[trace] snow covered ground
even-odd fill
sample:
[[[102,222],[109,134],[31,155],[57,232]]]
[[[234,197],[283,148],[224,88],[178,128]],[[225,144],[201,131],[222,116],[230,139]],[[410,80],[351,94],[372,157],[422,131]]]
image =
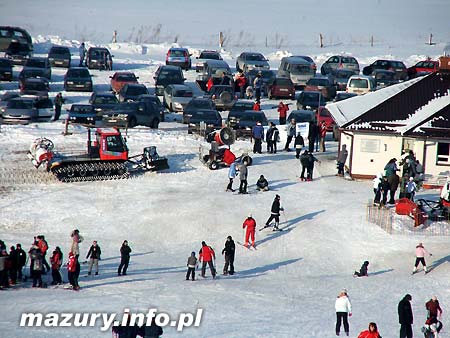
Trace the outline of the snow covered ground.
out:
[[[442,337],[449,336],[450,321],[446,315],[450,302],[448,237],[388,234],[377,226],[366,221],[366,203],[372,196],[371,182],[344,180],[335,176],[336,143],[328,140],[326,153],[319,153],[314,182],[298,182],[299,164],[292,153],[254,155],[254,165],[249,168],[250,195],[226,194],[227,170],[210,171],[198,160],[197,152],[202,140],[187,134],[185,125],[169,121],[180,117],[172,113],[157,131],[139,127],[129,131],[127,138],[131,154],[140,153],[145,146],[156,145],[160,154],[169,157],[170,170],[162,173],[147,174],[128,180],[64,184],[56,182],[45,172],[37,171],[26,158],[26,150],[35,138],[42,136],[52,139],[57,149],[67,150],[85,147],[86,129],[72,126],[73,136],[62,136],[62,122],[32,124],[25,126],[0,126],[0,237],[9,246],[21,242],[27,251],[35,234],[45,234],[52,251],[58,244],[67,258],[71,231],[77,227],[86,240],[81,245],[81,256],[85,255],[93,240],[97,240],[103,251],[99,276],[86,278],[87,265],[83,265],[80,279],[81,291],[77,293],[60,289],[31,289],[29,283],[1,293],[0,337],[109,337],[111,332],[101,333],[98,328],[18,328],[20,314],[25,311],[58,312],[84,311],[121,313],[128,306],[133,312],[155,307],[174,316],[181,312],[205,309],[201,326],[180,332],[166,326],[163,337],[334,337],[334,301],[341,288],[348,288],[354,314],[350,319],[350,336],[355,337],[372,321],[376,322],[383,338],[398,336],[397,304],[406,293],[411,293],[415,318],[414,333],[417,338],[426,317],[424,303],[436,294],[444,310]],[[208,25],[215,31],[231,29],[240,23],[261,41],[274,29],[263,23],[264,29],[255,28],[247,13],[261,13],[263,21],[274,15],[273,25],[280,26],[280,34],[307,27],[308,39],[297,46],[290,36],[291,46],[277,48],[256,43],[248,48],[262,50],[275,70],[281,57],[290,53],[312,55],[319,66],[330,55],[345,51],[357,57],[362,67],[380,57],[401,58],[408,66],[427,56],[436,57],[450,38],[445,14],[450,9],[447,1],[437,0],[431,2],[407,1],[388,2],[379,0],[359,9],[360,15],[351,16],[340,6],[336,13],[328,0],[319,3],[328,22],[323,33],[334,32],[335,38],[323,50],[316,46],[319,29],[308,26],[319,19],[294,11],[284,12],[269,1],[239,3],[242,8],[236,13],[237,2],[226,3],[232,22],[224,21],[224,13],[216,23],[197,13],[206,6],[205,1],[196,1],[187,9],[173,1],[174,15],[193,25],[179,39],[194,52],[215,46],[215,38],[202,34],[201,27]],[[171,39],[150,43],[130,43],[121,33],[158,17],[162,23],[169,21],[163,2],[156,2],[141,16],[148,2],[134,1],[123,22],[124,28],[96,23],[99,11],[114,17],[125,10],[123,5],[90,7],[83,1],[71,4],[72,9],[63,11],[59,2],[45,1],[53,14],[51,23],[45,24],[31,13],[42,13],[33,1],[6,2],[2,6],[0,22],[27,27],[34,37],[36,54],[45,54],[52,43],[70,46],[75,54],[84,31],[88,45],[105,43],[114,53],[115,70],[131,70],[148,86],[152,86],[154,69],[163,61]],[[286,212],[281,219],[284,232],[257,231],[257,250],[253,252],[237,245],[235,276],[185,282],[186,260],[192,250],[198,252],[203,239],[216,250],[217,268],[221,273],[224,261],[221,252],[227,235],[243,242],[242,222],[250,211],[260,227],[266,220],[275,194],[279,194]],[[433,255],[427,262],[436,268],[429,274],[411,276],[415,246],[420,240]],[[350,38],[350,17],[362,18],[369,12],[374,14],[365,20],[381,41],[371,49],[365,41],[372,31],[366,28],[357,39]],[[128,276],[117,277],[120,245],[127,238],[133,251]],[[93,71],[95,90],[108,90],[110,72]],[[248,47],[226,45],[223,55],[232,67],[237,55]],[[261,173],[268,178],[272,191],[256,194],[254,184]],[[53,69],[52,96],[62,89],[64,69]],[[352,274],[365,259],[370,261],[369,278],[353,278]],[[68,104],[88,102],[89,93],[64,93]],[[262,100],[262,108],[271,120],[276,121],[275,101]],[[237,155],[252,148],[248,141],[239,141],[231,148]],[[116,27],[122,36],[117,44],[109,44],[109,35]],[[425,42],[430,31],[440,38],[438,45],[426,46]],[[0,83],[0,93],[17,88],[17,83]],[[438,190],[418,193],[430,199],[437,198]],[[195,71],[185,73],[189,83],[194,85]],[[405,226],[409,219],[396,220],[396,226]],[[170,30],[174,36],[184,29],[177,26]],[[285,26],[277,24],[286,13]],[[394,13],[405,13],[397,22]],[[335,33],[338,23],[343,33]],[[295,7],[297,0],[285,3]],[[394,8],[385,18],[389,5]]]

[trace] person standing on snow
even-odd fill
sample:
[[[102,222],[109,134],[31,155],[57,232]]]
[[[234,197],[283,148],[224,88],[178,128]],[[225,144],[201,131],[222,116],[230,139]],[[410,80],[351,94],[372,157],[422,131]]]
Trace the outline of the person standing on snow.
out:
[[[417,190],[417,186],[415,182],[413,177],[411,177],[410,176],[409,181],[406,185],[406,198],[411,199],[409,200],[414,201],[414,196]]]
[[[51,269],[46,259],[46,254],[48,250],[48,244],[43,235],[39,235],[38,237],[37,235],[38,244],[37,244],[42,254],[42,261],[44,269],[43,268],[43,273],[49,272]]]
[[[307,175],[307,181],[311,181],[313,180],[313,176],[314,166],[315,162],[321,163],[310,151],[308,154],[308,158]]]
[[[55,115],[53,120],[55,121],[59,120],[61,112],[62,105],[63,105],[65,101],[60,91],[56,96],[54,100],[55,111]]]
[[[79,48],[79,56],[80,58],[79,67],[82,67],[83,65],[84,60],[86,55],[87,50],[86,49],[85,44],[86,43],[82,42]]]
[[[242,71],[239,71],[236,77],[235,82],[239,89],[240,94],[240,98],[243,99],[245,98],[245,89],[247,82],[247,80]]]
[[[73,290],[77,290],[79,289],[78,280],[77,266],[79,265],[78,259],[74,253],[73,252],[69,252],[69,260],[67,264],[68,275],[68,279],[70,284],[71,285]]]
[[[395,204],[395,197],[396,191],[398,188],[400,181],[400,177],[396,174],[398,173],[391,174],[393,175],[388,176],[388,180],[390,188],[390,198],[388,202],[388,204]]]
[[[300,156],[300,163],[302,167],[300,178],[302,182],[303,181],[306,180],[307,176],[305,179],[305,174],[307,175],[307,169],[309,165],[309,155],[308,150],[305,150]]]
[[[268,153],[275,153],[276,155],[277,149],[277,144],[279,137],[279,131],[273,122],[269,122],[269,129],[268,129],[266,134],[267,150]]]
[[[98,262],[101,258],[100,259],[101,254],[101,250],[97,243],[98,242],[94,240],[87,254],[86,259],[90,258],[89,262],[88,271],[88,275],[91,275],[93,265],[94,267],[95,265],[95,275],[98,275]]]
[[[233,275],[234,273],[234,268],[235,248],[235,244],[231,236],[228,236],[225,245],[224,249],[222,251],[222,255],[225,255],[225,264],[223,270],[223,274],[226,275]]]
[[[256,101],[260,101],[261,99],[261,91],[263,83],[262,77],[262,73],[260,72],[259,71],[255,78],[253,83],[253,87],[255,91],[255,97]]]
[[[291,119],[290,123],[287,127],[286,131],[287,133],[287,140],[284,149],[286,151],[291,151],[289,147],[291,142],[293,138],[296,134],[296,123],[295,119]]]
[[[346,289],[342,289],[336,300],[335,305],[335,309],[337,318],[336,323],[336,335],[339,336],[340,334],[341,322],[343,322],[345,332],[348,337],[349,335],[349,329],[348,316],[352,316],[351,304],[348,297]]]
[[[299,159],[300,157],[301,150],[303,149],[304,145],[304,141],[303,137],[302,137],[300,132],[298,132],[295,138],[294,145],[294,146],[296,153],[296,158]]]
[[[376,206],[380,205],[381,195],[381,185],[383,173],[379,173],[373,180],[373,185],[374,199],[373,204]]]
[[[284,211],[283,207],[280,206],[280,197],[277,193],[271,207],[271,214],[265,224],[265,227],[269,227],[272,220],[275,220],[275,224],[273,227],[273,231],[279,230],[279,221],[280,211]]]
[[[123,276],[127,275],[127,269],[129,264],[131,249],[128,245],[128,241],[126,240],[125,240],[122,245],[120,249],[121,257],[121,261],[118,270],[118,276],[125,275]]]
[[[226,189],[226,192],[230,192],[229,191],[233,192],[235,191],[232,187],[233,181],[234,179],[237,175],[236,162],[232,162],[234,163],[231,163],[228,174],[229,182]]]
[[[63,259],[63,255],[61,249],[57,246],[55,250],[54,249],[53,254],[50,259],[51,264],[52,268],[52,276],[53,280],[51,284],[54,285],[62,284],[62,278],[60,273],[60,269],[62,264]]]
[[[213,262],[214,259],[215,261],[215,254],[214,250],[203,241],[202,242],[202,247],[199,252],[199,261],[202,262],[202,265],[201,275],[204,279],[206,277],[205,275],[206,271],[206,267],[208,264],[212,275],[214,279],[216,275],[216,271]]]
[[[189,279],[192,274],[192,281],[196,280],[195,279],[195,270],[197,266],[197,259],[195,256],[195,251],[191,252],[191,256],[188,258],[187,263],[188,270],[186,276],[186,280],[190,280]]]
[[[427,318],[433,317],[437,318],[442,316],[442,310],[436,296],[432,296],[431,298],[425,305],[428,313]]]
[[[376,323],[372,322],[369,324],[368,330],[365,330],[361,332],[358,336],[358,338],[381,338],[380,333],[379,335]]]
[[[339,176],[343,177],[344,175],[344,168],[346,160],[348,156],[348,152],[346,148],[346,147],[345,143],[342,147],[337,159],[338,167],[338,171],[337,176]]]
[[[247,163],[245,160],[240,166],[239,170],[240,184],[239,190],[239,194],[248,194],[247,189],[247,184],[248,170]]]
[[[401,325],[400,330],[400,338],[412,338],[413,336],[412,330],[413,318],[413,314],[412,310],[411,303],[412,298],[410,294],[406,294],[403,299],[399,302],[398,307],[399,324]]]
[[[325,143],[325,139],[327,131],[327,125],[325,121],[322,121],[320,125],[319,126],[319,131],[320,145],[319,145],[321,153],[326,151]]]
[[[260,121],[257,121],[255,126],[252,129],[252,139],[254,143],[253,148],[253,153],[257,153],[261,154],[262,152],[262,141],[264,138],[264,128],[261,123]]]
[[[260,102],[259,100],[256,100],[252,108],[253,111],[261,111],[261,107]]]
[[[416,247],[415,255],[416,255],[415,265],[413,270],[413,274],[417,272],[417,268],[420,262],[423,265],[425,273],[427,273],[427,268],[425,260],[425,255],[433,256],[432,255],[432,254],[427,251],[424,247],[422,243],[419,243]]]
[[[250,213],[247,218],[243,223],[242,227],[243,229],[247,228],[246,231],[244,246],[246,247],[250,247],[249,244],[249,240],[251,237],[251,244],[254,248],[255,246],[255,236],[256,222],[251,213]]]
[[[22,282],[23,276],[23,267],[25,266],[27,257],[26,253],[22,248],[20,243],[19,242],[16,246],[17,257],[18,261],[18,271],[17,269],[18,275],[18,281],[21,282]]]
[[[76,257],[78,259],[80,253],[79,248],[79,242],[80,244],[83,240],[83,237],[79,234],[79,230],[77,229],[76,229],[72,231],[71,236],[72,240],[72,244],[70,250]]]
[[[281,101],[280,102],[277,110],[279,114],[279,124],[281,125],[285,125],[286,123],[287,112],[289,111],[289,106]]]
[[[41,287],[43,286],[42,277],[41,277],[43,269],[44,269],[42,261],[42,253],[38,246],[38,242],[36,240],[33,245],[31,247],[29,252],[29,256],[32,263],[31,264],[31,272],[33,280],[33,284],[32,287]]]
[[[390,187],[387,176],[383,176],[381,180],[381,182],[379,186],[380,188],[380,193],[382,197],[381,204],[382,206],[386,206],[388,200],[386,199],[389,197],[387,197],[390,190]]]

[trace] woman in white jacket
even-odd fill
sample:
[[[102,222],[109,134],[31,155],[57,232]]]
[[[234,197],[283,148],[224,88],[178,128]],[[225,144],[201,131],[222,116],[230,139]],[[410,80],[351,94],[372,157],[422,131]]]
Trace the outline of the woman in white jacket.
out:
[[[339,294],[336,300],[335,305],[336,314],[337,318],[336,325],[336,335],[339,336],[340,332],[341,323],[343,320],[344,329],[347,336],[349,336],[349,331],[348,316],[352,316],[351,309],[351,304],[347,295],[347,290],[343,288]]]

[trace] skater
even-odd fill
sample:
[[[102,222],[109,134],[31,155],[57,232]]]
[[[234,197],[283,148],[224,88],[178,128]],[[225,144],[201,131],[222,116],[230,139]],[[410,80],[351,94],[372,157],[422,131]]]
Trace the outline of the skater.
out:
[[[369,263],[368,261],[364,261],[361,267],[359,272],[357,271],[354,272],[354,276],[361,277],[367,277],[368,275],[368,267]]]
[[[242,228],[247,228],[246,231],[244,246],[246,247],[250,247],[249,244],[249,239],[251,239],[251,244],[254,248],[255,246],[255,236],[256,222],[251,213],[250,213],[247,218],[243,223]]]
[[[320,140],[320,150],[321,152],[325,152],[326,150],[325,143],[325,139],[327,131],[327,127],[328,128],[325,121],[322,121],[320,125],[319,126],[319,133],[318,133]]]
[[[261,99],[261,91],[263,83],[262,77],[262,73],[260,72],[258,72],[253,82],[253,86],[255,93],[255,97],[256,101],[260,101]]]
[[[302,168],[300,177],[301,181],[302,181],[306,180],[305,173],[307,174],[307,169],[309,165],[309,155],[308,150],[305,150],[300,156],[300,161]]]
[[[87,50],[86,49],[85,44],[86,43],[82,42],[79,48],[79,56],[80,58],[79,67],[82,67],[83,65],[83,64]]]
[[[21,282],[23,278],[23,267],[25,266],[27,257],[26,253],[22,248],[20,243],[19,242],[16,246],[17,257],[18,261],[18,266],[17,270],[18,274],[18,280]]]
[[[395,173],[392,175],[388,176],[388,180],[390,188],[390,198],[388,202],[388,204],[395,204],[395,197],[396,191],[398,188],[400,181],[400,180],[399,176]]]
[[[65,102],[64,97],[63,99],[62,95],[60,91],[56,96],[54,100],[55,111],[55,115],[53,121],[55,121],[59,120],[60,115],[62,106]]]
[[[257,153],[261,154],[262,152],[262,141],[264,138],[264,128],[261,123],[260,121],[257,121],[255,126],[252,129],[252,139],[254,143],[253,148],[253,153]]]
[[[95,275],[98,275],[98,262],[101,258],[100,259],[101,254],[101,250],[99,246],[98,245],[96,240],[94,240],[93,243],[90,248],[86,257],[86,260],[90,258],[89,263],[88,271],[88,275],[91,275],[93,265],[94,267],[95,265]]]
[[[277,193],[271,207],[271,214],[269,218],[265,223],[265,227],[269,227],[272,220],[275,220],[275,223],[273,227],[273,231],[279,230],[279,221],[280,211],[284,211],[284,208],[280,206],[280,197]]]
[[[74,253],[73,252],[69,252],[69,260],[67,264],[68,275],[68,279],[71,286],[73,290],[79,290],[78,279],[79,272],[78,271],[78,265],[79,267],[78,259]]]
[[[287,140],[284,149],[286,151],[291,151],[289,147],[291,142],[293,138],[296,134],[296,123],[295,119],[291,119],[291,120],[286,130],[287,134]]]
[[[411,302],[412,298],[410,294],[406,294],[403,299],[399,302],[398,307],[399,324],[401,325],[400,330],[400,338],[412,338],[413,336],[412,330],[413,318],[413,314],[410,301]]]
[[[83,237],[79,234],[79,230],[78,229],[76,229],[71,232],[72,243],[70,251],[75,255],[75,257],[78,259],[80,253],[79,248],[79,242],[80,244],[83,240]]]
[[[193,282],[195,279],[195,270],[197,266],[197,259],[195,256],[195,251],[191,252],[191,256],[188,257],[187,264],[188,269],[187,272],[186,276],[186,280],[189,280],[190,276],[191,276]]]
[[[159,338],[163,333],[163,329],[155,323],[155,318],[152,318],[151,325],[149,326],[145,326],[145,325],[140,328],[139,335],[145,338]]]
[[[127,269],[129,264],[131,249],[128,245],[128,241],[126,240],[125,240],[122,245],[120,249],[121,257],[121,261],[118,270],[118,276],[125,275],[123,276],[127,275]]]
[[[358,336],[358,338],[381,338],[380,333],[379,335],[376,323],[372,322],[369,324],[368,330],[362,331]]]
[[[199,252],[199,260],[202,264],[201,276],[204,278],[206,277],[205,275],[206,271],[206,267],[208,264],[212,275],[214,279],[216,275],[216,271],[213,262],[214,259],[215,261],[215,254],[214,250],[203,241],[202,242],[202,247]]]
[[[296,158],[298,159],[300,158],[300,154],[304,147],[304,141],[303,137],[302,137],[300,132],[298,132],[295,138],[294,145],[296,153]]]
[[[266,134],[267,150],[268,153],[275,153],[276,155],[277,149],[277,143],[279,140],[279,131],[273,122],[269,122],[269,129],[268,129]]]
[[[247,181],[248,171],[247,162],[245,161],[240,165],[239,172],[240,183],[239,190],[239,194],[248,194],[247,189]]]
[[[344,175],[344,168],[346,160],[348,156],[348,152],[346,148],[346,144],[342,145],[341,151],[340,151],[337,159],[338,167],[338,171],[337,176],[343,177]]]
[[[336,323],[336,335],[339,336],[340,334],[341,323],[343,322],[345,332],[348,337],[349,335],[349,329],[348,316],[352,316],[351,308],[351,304],[348,297],[346,289],[342,289],[336,300],[335,305],[335,309],[337,318]]]
[[[42,253],[38,246],[38,242],[36,241],[35,241],[31,248],[29,252],[30,259],[32,263],[32,270],[31,274],[33,279],[33,282],[32,287],[41,287],[43,286],[42,277],[41,277],[43,269],[42,254]]]
[[[229,182],[226,189],[226,192],[230,192],[229,191],[233,192],[235,191],[232,187],[234,178],[237,176],[236,162],[232,162],[234,163],[231,163],[228,174]]]
[[[440,306],[438,299],[437,301],[437,296],[432,296],[430,300],[425,304],[427,312],[428,312],[427,318],[435,317],[436,318],[440,318],[442,315],[442,310]]]
[[[63,258],[63,254],[60,248],[57,246],[55,250],[54,249],[53,254],[50,259],[52,270],[52,280],[53,278],[51,285],[57,285],[62,284],[62,278],[60,273],[60,269],[62,264]]]
[[[289,111],[289,107],[288,104],[284,104],[281,100],[279,104],[277,110],[279,114],[279,124],[281,125],[285,125],[286,123],[287,112]]]
[[[39,235],[38,237],[37,235],[38,244],[37,244],[40,250],[41,250],[42,256],[43,270],[43,274],[50,271],[51,270],[50,266],[46,260],[46,255],[48,248],[48,244],[43,235]]]
[[[222,255],[225,255],[225,262],[223,270],[223,274],[226,275],[233,275],[234,273],[234,268],[235,248],[235,244],[232,238],[232,236],[228,236],[225,245],[224,249],[222,251]]]
[[[411,199],[409,200],[414,201],[414,197],[415,193],[417,190],[417,186],[415,182],[413,177],[411,177],[410,176],[409,181],[406,185],[406,198]]]
[[[307,175],[307,181],[312,181],[313,179],[314,163],[316,162],[321,163],[310,151],[308,154],[308,158]]]
[[[417,268],[420,262],[423,265],[425,273],[428,273],[427,268],[425,260],[425,255],[433,256],[432,255],[432,254],[427,251],[424,247],[422,243],[419,243],[416,247],[416,253],[415,251],[416,256],[415,265],[413,270],[413,274],[417,272]]]
[[[264,176],[265,175],[261,175],[257,182],[256,181],[257,190],[260,191],[268,191],[269,189],[268,182]]]

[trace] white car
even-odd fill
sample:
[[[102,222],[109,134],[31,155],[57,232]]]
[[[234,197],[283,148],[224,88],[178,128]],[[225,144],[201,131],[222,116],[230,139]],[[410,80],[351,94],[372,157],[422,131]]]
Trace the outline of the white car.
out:
[[[170,110],[168,111],[182,112],[188,103],[192,100],[193,96],[193,91],[189,86],[182,84],[171,84],[166,87],[164,91],[163,98],[163,102],[164,106]]]

